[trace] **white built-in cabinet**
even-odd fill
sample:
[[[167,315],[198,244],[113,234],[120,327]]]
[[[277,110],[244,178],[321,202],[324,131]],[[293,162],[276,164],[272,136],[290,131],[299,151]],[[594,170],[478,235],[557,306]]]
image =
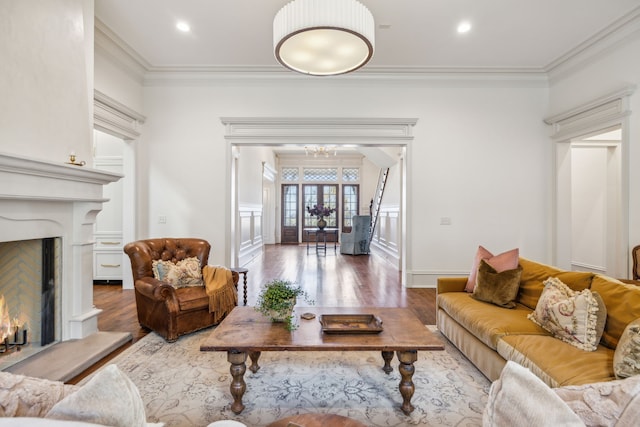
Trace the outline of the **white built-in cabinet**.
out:
[[[94,228],[95,243],[93,253],[93,280],[98,281],[121,281],[123,277],[123,187],[123,179],[110,183],[104,187],[103,194],[109,201],[103,204],[103,209],[97,216]],[[100,131],[94,130],[94,156],[93,160],[95,168],[117,173],[123,173],[124,140],[118,138]]]

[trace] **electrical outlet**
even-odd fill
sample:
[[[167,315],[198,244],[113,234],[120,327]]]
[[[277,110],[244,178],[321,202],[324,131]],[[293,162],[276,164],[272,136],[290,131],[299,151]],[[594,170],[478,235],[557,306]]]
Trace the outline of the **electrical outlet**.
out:
[[[160,215],[158,218],[158,223],[161,224],[166,224],[167,220],[167,217],[164,215]]]

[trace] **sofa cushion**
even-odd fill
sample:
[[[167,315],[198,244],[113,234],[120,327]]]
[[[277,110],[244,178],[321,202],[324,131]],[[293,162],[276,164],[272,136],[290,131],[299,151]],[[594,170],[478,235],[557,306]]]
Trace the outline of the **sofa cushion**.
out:
[[[483,414],[483,427],[534,426],[552,426],[577,427],[584,426],[581,420],[561,398],[543,382],[527,369],[513,362],[507,362],[499,378],[491,386],[487,402]]]
[[[536,308],[538,300],[544,288],[543,282],[550,277],[557,277],[570,288],[575,291],[580,291],[590,287],[594,274],[590,272],[582,272],[566,271],[547,265],[528,260],[524,258],[520,258],[519,263],[523,268],[519,292],[516,301],[532,309]]]
[[[620,338],[614,354],[614,372],[617,378],[626,378],[632,376],[640,375],[640,319],[636,319],[627,326]]]
[[[115,427],[145,427],[146,423],[145,407],[138,390],[134,383],[115,365],[108,365],[97,373],[81,388],[58,403],[46,414],[45,418],[74,421],[80,421],[105,425]]]
[[[480,261],[484,259],[498,272],[515,269],[518,267],[519,253],[519,249],[515,249],[496,255],[494,255],[482,246],[479,246],[473,261],[465,290],[472,293],[476,285],[477,272],[480,265]]]
[[[555,387],[567,385],[578,385],[597,382],[614,380],[613,363],[614,351],[600,344],[594,352],[586,352],[559,340],[549,335],[504,335],[497,344],[497,352],[506,360],[512,360],[528,368],[551,387]]]
[[[554,389],[555,393],[578,415],[587,426],[632,426],[637,425],[640,418],[640,376],[623,380],[618,380],[587,384],[579,386],[568,386]]]
[[[486,260],[482,259],[478,271],[476,285],[472,293],[472,297],[481,301],[488,302],[504,308],[514,309],[516,305],[514,301],[517,296],[522,268],[519,266],[515,269],[506,270],[499,272],[490,265]]]
[[[0,371],[0,417],[43,417],[56,403],[81,388],[74,385],[66,385],[62,382],[36,378]]]
[[[574,291],[557,278],[551,277],[544,281],[545,287],[534,312],[529,315],[529,319],[549,332],[555,337],[580,349],[587,351],[593,351],[597,348],[603,329],[598,330],[598,326],[604,326],[602,319],[606,318],[606,308],[602,303],[602,299],[596,298],[588,288],[578,292]],[[598,324],[598,316],[599,312],[601,320]]]
[[[437,295],[437,305],[446,312],[462,326],[495,351],[499,338],[505,335],[516,334],[550,335],[545,330],[527,319],[530,309],[519,304],[512,310],[507,310],[491,304],[474,299],[467,292],[452,292]]]
[[[602,338],[602,344],[615,349],[618,343],[619,339],[627,325],[636,319],[640,318],[640,287],[630,284],[626,284],[612,278],[601,275],[596,275],[593,280],[591,290],[598,292],[603,299],[607,307],[607,320]]]

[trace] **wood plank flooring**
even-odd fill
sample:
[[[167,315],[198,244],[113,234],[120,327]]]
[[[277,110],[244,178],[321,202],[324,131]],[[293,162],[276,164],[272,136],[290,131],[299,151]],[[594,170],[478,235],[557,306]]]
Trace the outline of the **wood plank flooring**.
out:
[[[247,277],[248,300],[246,305],[254,305],[261,285],[274,278],[287,279],[301,284],[318,306],[363,307],[371,306],[390,307],[409,307],[424,324],[435,324],[435,289],[415,288],[407,289],[400,285],[400,273],[395,266],[375,254],[354,256],[340,254],[339,249],[334,253],[333,246],[328,244],[326,255],[321,251],[316,255],[315,247],[311,247],[308,254],[306,245],[266,245],[262,255],[245,266],[250,270]],[[148,332],[139,326],[137,320],[134,291],[122,289],[120,285],[102,285],[94,285],[94,305],[103,310],[98,319],[98,329],[104,331],[121,331],[130,332],[133,337],[132,343],[144,337]],[[75,383],[127,347],[125,346],[71,382]],[[242,305],[242,275],[239,286],[239,300]]]

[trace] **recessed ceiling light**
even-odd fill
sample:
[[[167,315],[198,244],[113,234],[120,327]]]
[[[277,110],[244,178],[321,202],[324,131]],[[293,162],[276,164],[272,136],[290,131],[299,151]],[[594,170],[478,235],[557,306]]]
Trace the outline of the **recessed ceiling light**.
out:
[[[469,32],[471,28],[471,23],[468,21],[463,21],[458,24],[457,31],[458,33],[463,34]]]
[[[183,32],[188,32],[190,31],[190,27],[189,24],[183,21],[179,21],[178,23],[177,21],[176,28],[179,30]]]

